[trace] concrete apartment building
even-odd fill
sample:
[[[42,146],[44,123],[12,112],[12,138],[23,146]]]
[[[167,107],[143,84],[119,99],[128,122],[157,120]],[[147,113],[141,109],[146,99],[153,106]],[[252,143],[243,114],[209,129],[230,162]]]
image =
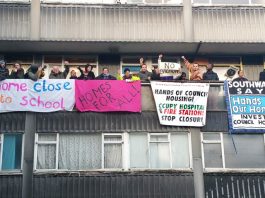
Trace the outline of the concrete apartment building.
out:
[[[81,113],[76,111],[47,113],[23,112],[0,113],[0,197],[20,198],[81,197],[110,198],[129,197],[133,198],[160,197],[203,197],[212,198],[231,197],[235,198],[246,197],[260,198],[265,197],[265,137],[263,133],[232,135],[228,134],[228,121],[223,84],[226,70],[231,66],[244,69],[246,75],[249,80],[259,80],[259,74],[264,68],[265,46],[265,0],[197,0],[169,1],[165,0],[79,1],[55,1],[51,0],[11,1],[0,1],[0,58],[6,60],[8,67],[18,60],[26,69],[32,62],[50,66],[46,70],[46,79],[52,65],[63,66],[64,61],[69,61],[71,67],[83,66],[87,63],[94,65],[94,74],[99,74],[106,65],[112,74],[127,67],[135,72],[139,70],[139,58],[144,56],[149,69],[157,63],[158,54],[162,52],[167,60],[173,60],[183,55],[199,63],[203,69],[208,62],[215,63],[214,71],[218,73],[221,82],[210,83],[206,124],[203,128],[163,126],[159,123],[151,88],[149,83],[142,83],[142,113],[101,113],[89,112]],[[168,165],[160,164],[159,157],[168,151],[172,157],[167,161]],[[140,144],[147,152],[141,155],[138,150]],[[150,141],[157,135],[166,141]],[[83,156],[89,152],[89,158]]]

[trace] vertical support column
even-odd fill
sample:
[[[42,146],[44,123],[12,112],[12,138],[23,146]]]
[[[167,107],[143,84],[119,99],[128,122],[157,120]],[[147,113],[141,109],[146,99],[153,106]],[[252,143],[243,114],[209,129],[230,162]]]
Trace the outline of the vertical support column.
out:
[[[201,198],[205,197],[204,186],[203,168],[202,164],[201,147],[201,142],[200,129],[198,128],[192,128],[191,131],[192,152],[193,156],[192,160],[193,160],[194,181],[195,198]]]
[[[36,114],[32,112],[26,112],[25,130],[24,141],[24,150],[23,169],[23,174],[22,193],[22,198],[32,198],[33,196],[33,172],[34,152],[35,139],[36,125]]]
[[[192,11],[192,7],[191,0],[183,0],[183,15],[184,31],[184,41],[187,42],[193,42],[194,40],[194,31],[193,22]]]
[[[40,0],[31,0],[31,11],[30,28],[30,39],[33,40],[40,40]]]

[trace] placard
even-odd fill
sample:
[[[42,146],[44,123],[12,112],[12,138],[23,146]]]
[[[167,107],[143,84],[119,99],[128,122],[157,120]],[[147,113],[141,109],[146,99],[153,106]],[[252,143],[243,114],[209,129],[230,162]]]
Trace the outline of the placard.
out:
[[[238,133],[253,132],[264,133],[265,131],[265,82],[261,81],[225,81],[224,87],[225,89],[227,106],[228,112],[229,128],[231,132]]]
[[[140,81],[128,82],[120,80],[90,80],[86,81],[80,80],[76,80],[76,108],[80,111],[86,111],[105,112],[118,111],[141,112],[141,86]]]
[[[158,115],[160,124],[164,125],[181,126],[192,126],[197,127],[204,126],[206,122],[206,111],[208,94],[209,88],[209,84],[199,83],[185,83],[163,82],[156,82],[152,81],[151,84],[153,93],[155,100]]]
[[[26,79],[9,79],[0,82],[0,112],[19,111],[49,112],[64,110],[70,111],[73,109],[75,102],[75,87],[74,80],[69,80],[55,79],[34,81]]]

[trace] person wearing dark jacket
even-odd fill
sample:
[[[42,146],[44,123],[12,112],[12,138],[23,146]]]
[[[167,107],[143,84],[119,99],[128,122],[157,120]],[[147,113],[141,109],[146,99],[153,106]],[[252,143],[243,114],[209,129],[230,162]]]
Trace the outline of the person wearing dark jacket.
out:
[[[248,81],[248,79],[244,77],[244,71],[243,70],[239,70],[238,73],[238,77],[232,80],[234,81],[232,82],[236,81],[240,82],[241,81]]]
[[[75,70],[71,70],[70,75],[70,79],[78,79],[77,74],[76,76],[76,71]]]
[[[208,70],[203,74],[203,80],[214,80],[219,81],[219,77],[218,77],[217,73],[213,72],[212,70],[214,66],[213,64],[208,64],[206,69]]]
[[[30,64],[30,68],[27,71],[24,77],[26,79],[30,79],[34,81],[38,81],[36,80],[41,79],[42,69],[42,67],[40,65],[36,64],[32,64],[31,66]]]
[[[151,80],[161,80],[160,75],[160,71],[158,66],[154,66],[154,67],[153,71],[152,69]]]
[[[95,76],[93,71],[92,70],[93,66],[92,68],[92,65],[87,64],[85,67],[85,68],[84,72],[79,66],[78,68],[81,74],[79,78],[77,79],[84,80],[91,80],[95,79]]]
[[[7,79],[9,76],[9,71],[6,67],[5,61],[1,60],[0,61],[0,81]]]
[[[264,70],[260,72],[259,77],[259,81],[265,81],[265,68]]]
[[[24,79],[24,70],[19,63],[15,63],[12,70],[9,78],[12,79]]]
[[[113,76],[109,74],[109,72],[108,68],[103,68],[102,73],[103,74],[101,74],[94,79],[101,80],[115,80],[117,79]]]
[[[69,71],[69,67],[66,65],[65,64],[65,68],[64,72],[62,72],[59,70],[59,66],[53,66],[52,70],[49,76],[49,79],[66,79],[67,76]]]

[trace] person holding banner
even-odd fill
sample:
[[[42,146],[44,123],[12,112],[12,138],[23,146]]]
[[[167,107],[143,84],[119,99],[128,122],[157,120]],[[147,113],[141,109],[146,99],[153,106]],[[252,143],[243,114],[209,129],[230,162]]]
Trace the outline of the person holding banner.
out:
[[[24,70],[19,63],[15,63],[13,66],[13,68],[9,78],[12,79],[24,79]]]
[[[142,58],[140,58],[140,63],[141,69],[139,73],[140,80],[143,81],[149,81],[151,79],[151,75],[152,73],[147,70],[147,66],[144,62],[144,59]]]
[[[201,68],[200,68],[198,63],[193,63],[192,65],[184,56],[180,57],[184,60],[184,64],[185,64],[190,73],[190,80],[202,80],[203,78],[203,77],[202,73]]]
[[[81,74],[79,78],[77,79],[84,80],[91,80],[95,79],[95,76],[93,70],[92,72],[93,66],[89,64],[88,63],[85,67],[85,68],[84,72],[79,66],[78,68]]]
[[[6,69],[6,65],[5,61],[1,60],[0,61],[0,81],[7,79],[9,76],[9,72],[7,68]]]
[[[29,68],[24,76],[25,79],[30,79],[34,81],[38,81],[36,80],[41,79],[41,77],[43,69],[41,66],[42,65],[35,64],[30,65],[30,68]]]
[[[234,82],[235,81],[241,82],[239,81],[248,81],[248,79],[244,77],[244,71],[240,69],[238,72],[238,76],[240,76],[236,78],[232,81]]]
[[[163,56],[161,53],[158,58],[158,65],[160,72],[160,76],[161,80],[180,80],[181,74],[181,69],[180,64],[176,62],[177,63],[171,62],[162,62],[162,58]]]
[[[108,67],[107,69],[106,67],[102,69],[102,73],[94,79],[98,80],[115,80],[117,79],[113,76],[109,74],[109,72]]]
[[[213,64],[208,64],[206,69],[208,70],[203,74],[203,80],[214,80],[219,81],[219,77],[218,77],[217,73],[213,72],[212,70],[214,66]]]
[[[64,72],[62,72],[59,70],[59,66],[54,66],[53,65],[52,70],[49,76],[49,79],[66,79],[66,77],[68,74],[69,70],[69,66],[67,65],[65,65],[65,69]]]

